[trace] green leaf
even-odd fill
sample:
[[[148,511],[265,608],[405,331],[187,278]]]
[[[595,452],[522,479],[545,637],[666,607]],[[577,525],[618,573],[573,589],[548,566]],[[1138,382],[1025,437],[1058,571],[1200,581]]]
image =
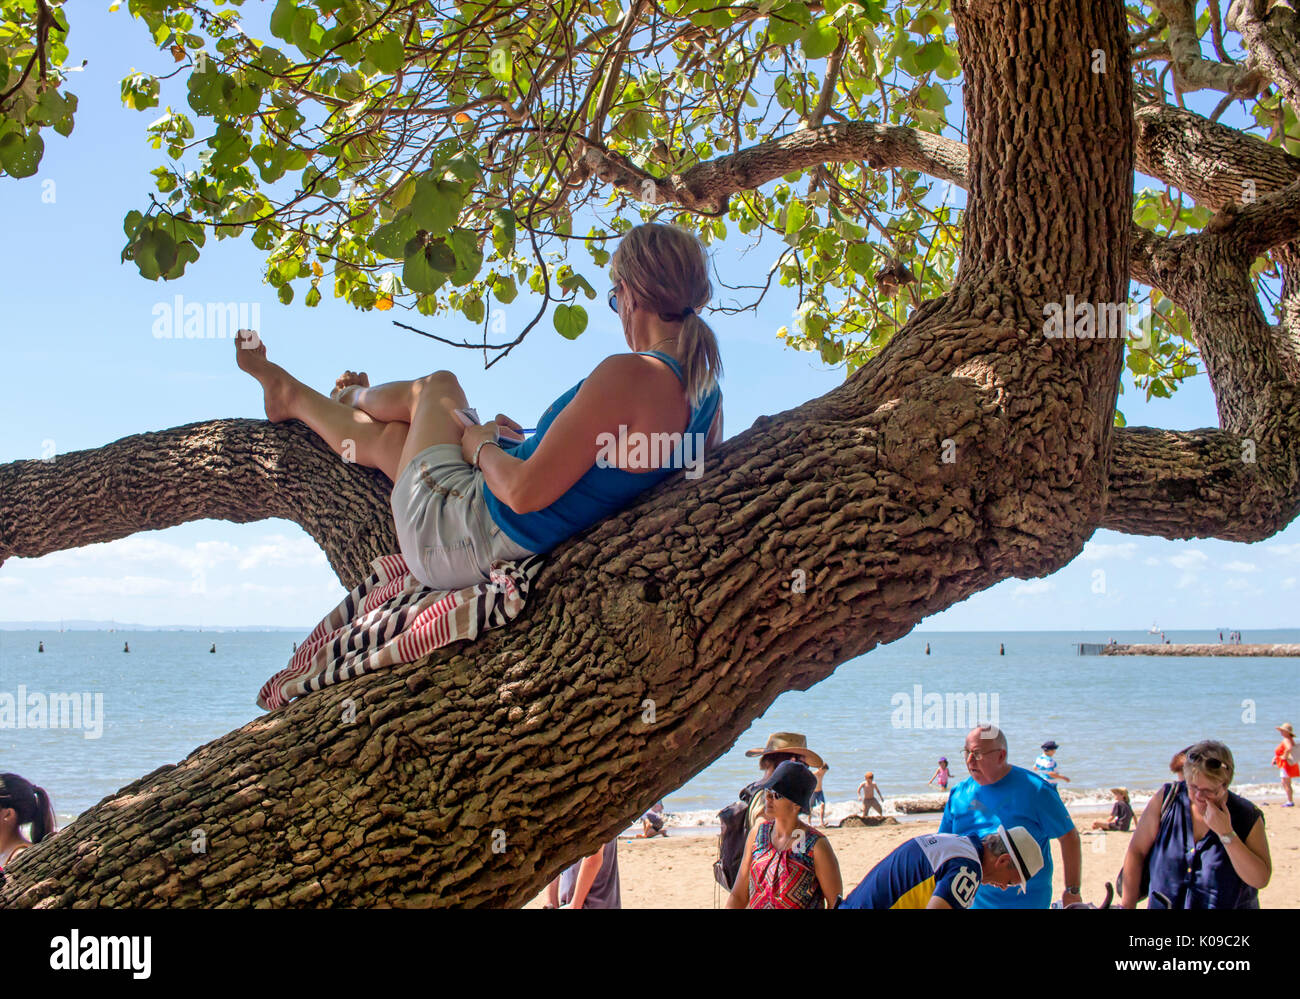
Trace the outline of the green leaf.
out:
[[[517,295],[517,287],[514,278],[510,276],[495,275],[493,279],[492,290],[498,301],[504,304],[508,304],[514,300]]]
[[[321,293],[318,287],[312,286],[305,297],[305,305],[310,308],[316,308],[321,300]]]
[[[917,70],[922,73],[933,71],[938,68],[943,61],[945,53],[945,46],[942,40],[933,40],[917,49],[914,55],[914,60]]]
[[[408,246],[408,252],[405,257],[402,275],[403,284],[412,291],[421,294],[432,294],[446,281],[446,273],[432,266],[425,248],[421,245]],[[418,244],[419,240],[413,240],[411,244]]]
[[[477,234],[471,230],[456,227],[451,233],[450,247],[454,255],[454,266],[451,270],[451,282],[457,286],[463,286],[471,282],[477,274],[482,264],[482,254],[477,245]]]
[[[426,175],[418,179],[409,209],[417,227],[436,235],[448,232],[458,219],[462,205],[461,189],[458,184]]]
[[[574,340],[585,330],[588,319],[586,311],[581,305],[557,305],[553,313],[553,323],[556,330],[560,335],[570,340]]]
[[[281,284],[278,290],[278,299],[282,304],[287,305],[291,303],[294,296],[293,286],[287,282]]]
[[[297,6],[294,0],[279,0],[270,18],[270,28],[272,35],[286,41],[292,41],[292,29],[294,20],[297,13]]]
[[[870,273],[874,263],[874,251],[870,245],[863,243],[849,243],[845,255],[845,261],[854,272],[865,275]]]
[[[513,250],[516,236],[515,227],[515,216],[512,210],[508,208],[499,208],[494,211],[495,219],[492,235],[493,244],[499,256],[503,258],[508,257]]]
[[[378,228],[369,238],[368,244],[371,249],[387,257],[394,259],[404,259],[406,255],[405,247],[415,235],[417,226],[410,213],[402,212],[390,222]]]
[[[395,33],[389,33],[374,41],[365,48],[365,57],[382,72],[388,74],[394,73],[401,68],[404,58],[404,48],[401,37]]]
[[[839,34],[833,25],[829,23],[829,17],[816,21],[806,29],[801,38],[801,43],[806,59],[821,59],[828,55],[835,49],[839,42]]]
[[[34,130],[29,137],[24,138],[20,132],[11,132],[0,138],[0,167],[14,178],[22,178],[35,175],[44,152],[43,138]]]

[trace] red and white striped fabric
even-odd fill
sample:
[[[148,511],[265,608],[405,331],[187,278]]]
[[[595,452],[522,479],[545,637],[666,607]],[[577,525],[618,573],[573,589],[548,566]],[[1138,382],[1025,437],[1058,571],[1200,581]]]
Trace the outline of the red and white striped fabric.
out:
[[[531,582],[544,563],[543,556],[531,556],[519,562],[497,562],[490,568],[491,581],[458,590],[435,590],[424,586],[411,574],[402,555],[381,556],[372,563],[372,574],[332,610],[299,646],[288,666],[270,679],[260,690],[256,703],[265,710],[277,710],[296,697],[351,678],[402,663],[411,662],[454,641],[476,639],[481,632],[504,625],[518,616],[524,607]]]

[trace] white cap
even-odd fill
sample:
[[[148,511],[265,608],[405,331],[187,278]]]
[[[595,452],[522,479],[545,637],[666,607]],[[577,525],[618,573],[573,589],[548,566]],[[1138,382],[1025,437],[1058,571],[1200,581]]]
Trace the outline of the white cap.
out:
[[[1037,842],[1025,827],[1021,826],[1014,827],[1009,830],[1000,825],[997,831],[1021,878],[1020,891],[1023,895],[1026,891],[1027,882],[1035,876],[1043,869],[1044,863],[1042,852]]]

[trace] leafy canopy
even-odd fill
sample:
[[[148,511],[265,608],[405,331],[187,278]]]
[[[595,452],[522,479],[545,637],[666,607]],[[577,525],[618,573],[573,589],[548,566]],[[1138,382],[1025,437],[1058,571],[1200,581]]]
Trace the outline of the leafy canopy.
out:
[[[244,8],[243,0],[126,0],[126,12],[148,30],[159,51],[159,66],[126,74],[120,91],[124,105],[156,116],[148,128],[151,145],[163,153],[147,201],[125,215],[123,253],[147,280],[176,279],[199,257],[206,239],[246,236],[266,254],[265,277],[286,305],[303,291],[308,307],[320,303],[322,285],[361,310],[407,308],[428,316],[454,309],[488,333],[490,304],[512,302],[526,284],[564,337],[580,336],[614,240],[640,221],[657,217],[692,229],[708,244],[735,231],[779,246],[765,276],[724,296],[723,312],[751,310],[775,282],[799,292],[793,328],[778,331],[788,344],[853,370],[879,351],[919,303],[948,289],[958,261],[962,192],[911,170],[875,170],[860,161],[829,162],[735,193],[716,215],[655,201],[655,188],[601,181],[601,160],[661,179],[821,123],[871,121],[963,138],[959,64],[950,14],[943,0],[626,0],[522,1],[285,0]],[[47,128],[68,136],[78,101],[66,87],[70,6],[55,0],[3,0],[0,55],[0,171],[21,179],[37,172]],[[1153,293],[1154,338],[1127,353],[1129,368],[1148,395],[1167,395],[1198,367],[1185,316]],[[1167,95],[1167,25],[1147,4],[1130,9],[1138,79],[1154,94]],[[1170,190],[1143,189],[1135,201],[1135,221],[1163,235],[1197,230],[1209,216]],[[1244,103],[1247,129],[1298,153],[1294,111],[1267,91]],[[1267,295],[1269,273],[1261,262],[1259,281]],[[1207,8],[1197,30],[1211,31]]]

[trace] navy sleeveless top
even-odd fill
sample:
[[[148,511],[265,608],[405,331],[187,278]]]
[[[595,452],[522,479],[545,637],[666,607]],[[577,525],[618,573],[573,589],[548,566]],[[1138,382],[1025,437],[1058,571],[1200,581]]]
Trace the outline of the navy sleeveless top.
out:
[[[691,409],[688,424],[678,443],[674,440],[668,462],[662,460],[662,448],[650,447],[660,468],[643,472],[630,472],[614,466],[606,457],[617,459],[620,442],[625,453],[636,449],[623,440],[604,445],[596,461],[570,489],[545,509],[519,515],[498,499],[484,482],[483,493],[491,518],[511,540],[534,553],[546,553],[563,541],[629,504],[635,497],[681,469],[701,460],[705,441],[721,402],[720,388],[715,383]],[[534,452],[560,411],[575,397],[583,382],[579,382],[553,402],[538,422],[536,433],[518,445],[502,442],[505,452],[524,461]],[[636,352],[664,360],[685,386],[684,373],[674,357],[659,351]],[[673,435],[650,435],[661,439],[678,437]]]
[[[1258,890],[1245,884],[1236,872],[1219,837],[1211,830],[1199,841],[1193,841],[1191,803],[1185,782],[1164,785],[1164,793],[1174,795],[1163,815],[1155,842],[1147,859],[1151,896],[1148,908],[1164,908],[1153,896],[1157,890],[1170,898],[1170,909],[1227,909],[1258,908]],[[1233,832],[1244,841],[1262,815],[1260,809],[1250,801],[1230,791],[1227,798],[1227,808]]]

